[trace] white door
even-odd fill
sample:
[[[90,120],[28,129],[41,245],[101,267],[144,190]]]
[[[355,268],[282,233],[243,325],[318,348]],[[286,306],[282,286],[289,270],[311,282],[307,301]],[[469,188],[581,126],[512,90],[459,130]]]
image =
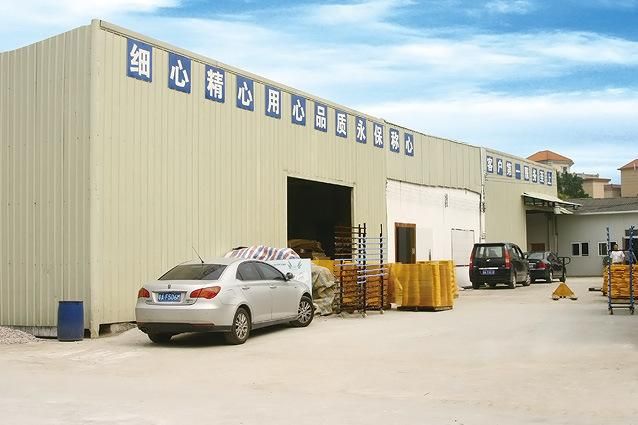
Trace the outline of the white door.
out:
[[[258,270],[255,262],[244,262],[238,266],[237,278],[240,282],[240,289],[247,301],[251,310],[252,318],[252,323],[260,323],[272,320],[272,309],[273,297],[271,285],[268,280],[263,279]]]
[[[298,311],[299,297],[299,285],[294,281],[287,281],[282,273],[271,265],[263,263],[257,263],[257,267],[263,278],[267,280],[272,291],[273,308],[272,309],[272,319],[277,320],[284,319],[296,316]]]

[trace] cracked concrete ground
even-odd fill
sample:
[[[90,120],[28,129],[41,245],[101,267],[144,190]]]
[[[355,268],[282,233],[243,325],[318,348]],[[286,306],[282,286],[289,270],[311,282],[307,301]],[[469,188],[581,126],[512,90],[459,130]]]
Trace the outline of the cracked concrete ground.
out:
[[[549,295],[557,285],[537,284],[527,288],[462,291],[453,311],[435,313],[387,312],[383,315],[373,312],[366,318],[317,318],[308,329],[280,327],[257,331],[244,346],[225,346],[220,335],[187,335],[176,337],[169,346],[155,346],[137,328],[117,336],[74,343],[49,342],[0,347],[0,410],[3,424],[294,424],[491,424],[638,424],[638,317],[622,312],[608,316],[604,297],[586,288],[600,285],[600,279],[581,278],[568,280],[580,299],[552,301]]]

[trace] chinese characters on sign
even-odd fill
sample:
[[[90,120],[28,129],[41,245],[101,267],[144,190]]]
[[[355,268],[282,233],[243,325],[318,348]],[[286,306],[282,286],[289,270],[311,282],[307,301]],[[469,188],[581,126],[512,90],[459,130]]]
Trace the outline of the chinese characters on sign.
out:
[[[538,181],[538,170],[536,168],[532,168],[532,181],[533,183],[537,183]]]
[[[540,184],[545,184],[545,171],[543,170],[539,170],[539,172],[538,179]]]
[[[236,106],[241,109],[249,110],[250,111],[254,111],[254,81],[244,77],[237,76],[237,87]]]
[[[405,154],[408,156],[414,156],[414,140],[413,135],[408,133],[404,133],[404,146]]]
[[[356,117],[355,121],[356,125],[356,142],[365,144],[367,141],[367,124],[365,119],[364,118]]]
[[[389,131],[390,141],[390,149],[392,152],[399,153],[400,151],[399,131],[395,129],[391,128]]]
[[[303,97],[295,95],[291,95],[291,115],[292,123],[295,124],[305,126],[306,122],[306,99]]]
[[[524,168],[524,180],[529,181],[530,179],[530,171],[529,166],[525,165]]]
[[[503,166],[503,159],[499,158],[498,157],[496,161],[497,165],[497,174],[502,176],[504,171]]]
[[[553,182],[553,172],[551,171],[547,171],[546,176],[546,181],[548,186],[552,186]]]
[[[515,178],[518,180],[522,179],[521,178],[521,164],[517,163],[515,165]]]
[[[169,53],[169,60],[168,65],[169,73],[168,88],[186,93],[191,93],[191,60],[183,56],[172,53]]]
[[[152,82],[152,47],[149,45],[133,39],[127,39],[127,76],[148,82]]]
[[[513,172],[512,163],[511,161],[507,161],[506,164],[506,176],[511,178],[513,176]]]
[[[336,128],[335,130],[336,136],[347,138],[347,113],[336,110],[335,111]]]
[[[205,99],[211,100],[222,103],[225,101],[225,71],[222,69],[206,65],[205,70],[206,81],[205,82]]]
[[[375,147],[383,148],[384,147],[383,126],[379,124],[375,123],[373,123],[374,142],[373,143]]]
[[[325,132],[327,131],[327,109],[326,105],[320,104],[315,101],[315,122],[314,129]]]
[[[281,118],[281,91],[273,87],[269,86],[265,86],[265,99],[266,105],[265,114],[270,117],[277,118]]]
[[[487,156],[486,159],[486,171],[489,173],[493,173],[494,171],[494,160],[492,156]]]

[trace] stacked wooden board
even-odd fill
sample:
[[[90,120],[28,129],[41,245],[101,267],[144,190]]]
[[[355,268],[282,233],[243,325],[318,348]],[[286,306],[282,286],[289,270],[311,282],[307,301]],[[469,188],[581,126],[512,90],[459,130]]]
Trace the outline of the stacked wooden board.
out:
[[[603,271],[603,280],[602,291],[605,296],[608,296],[609,280],[609,267],[611,267],[611,298],[616,299],[628,299],[630,296],[630,265],[612,265],[604,268]],[[638,265],[633,265],[633,288],[634,296],[637,296],[638,286]]]

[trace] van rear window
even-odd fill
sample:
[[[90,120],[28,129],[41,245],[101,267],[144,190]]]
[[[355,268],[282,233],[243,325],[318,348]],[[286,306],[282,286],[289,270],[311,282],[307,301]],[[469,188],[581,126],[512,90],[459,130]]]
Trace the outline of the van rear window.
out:
[[[477,247],[475,258],[501,258],[505,256],[503,252],[504,246],[481,246]]]

